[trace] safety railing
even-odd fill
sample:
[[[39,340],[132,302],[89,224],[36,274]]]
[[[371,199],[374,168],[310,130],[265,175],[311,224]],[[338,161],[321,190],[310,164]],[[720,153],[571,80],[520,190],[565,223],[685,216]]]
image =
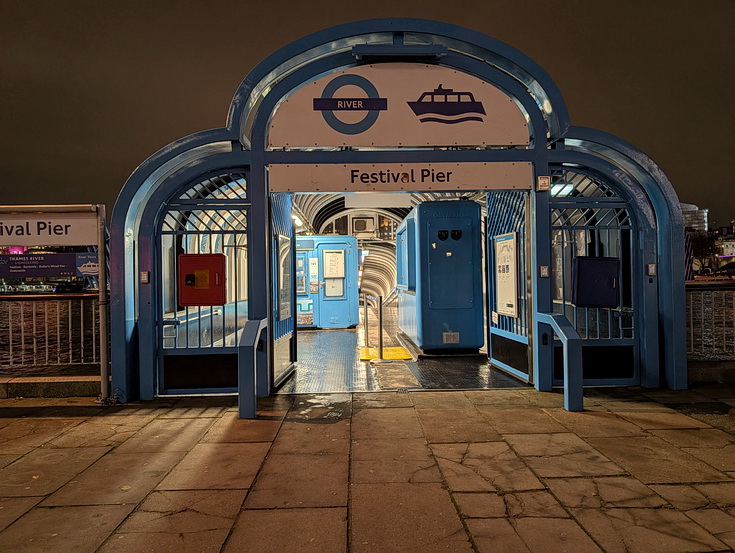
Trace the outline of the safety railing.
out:
[[[99,299],[97,293],[68,296],[44,296],[0,297],[0,367],[52,366],[71,365],[91,365],[100,363],[100,336]]]
[[[735,285],[728,283],[715,285],[697,284],[687,285],[686,294],[687,348],[687,356],[693,360],[729,361],[735,359]]]
[[[568,411],[583,411],[583,381],[582,358],[582,340],[575,329],[563,315],[547,313],[537,313],[538,322],[551,326],[562,343],[564,350],[564,408]]]
[[[368,315],[369,311],[368,306],[368,300],[375,302],[378,310],[377,333],[378,340],[377,349],[377,358],[371,360],[377,362],[383,361],[383,351],[384,347],[383,342],[383,297],[364,294],[363,304],[364,302],[364,319],[363,323],[364,327],[365,345],[369,348],[369,319]]]

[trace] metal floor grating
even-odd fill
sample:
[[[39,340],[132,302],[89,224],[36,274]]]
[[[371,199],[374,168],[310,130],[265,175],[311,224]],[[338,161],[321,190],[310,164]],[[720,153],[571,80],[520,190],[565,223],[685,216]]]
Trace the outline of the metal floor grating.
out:
[[[297,334],[297,353],[298,359],[295,370],[279,389],[277,393],[315,393],[372,391],[380,389],[373,369],[370,364],[359,360],[357,330],[299,330]]]
[[[299,330],[297,334],[298,340],[298,360],[295,370],[276,393],[328,393],[378,391],[382,389],[379,384],[375,369],[370,363],[359,361],[359,346],[362,341],[361,330]],[[528,385],[489,365],[486,358],[479,356],[449,357],[443,358],[434,357],[407,362],[408,367],[423,389],[469,389],[522,388]]]

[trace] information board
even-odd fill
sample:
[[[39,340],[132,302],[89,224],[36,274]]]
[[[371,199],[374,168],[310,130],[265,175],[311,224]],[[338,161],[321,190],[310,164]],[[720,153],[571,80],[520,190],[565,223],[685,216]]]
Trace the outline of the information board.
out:
[[[498,314],[514,317],[518,317],[517,268],[516,232],[495,236],[495,276],[496,298],[496,310]]]

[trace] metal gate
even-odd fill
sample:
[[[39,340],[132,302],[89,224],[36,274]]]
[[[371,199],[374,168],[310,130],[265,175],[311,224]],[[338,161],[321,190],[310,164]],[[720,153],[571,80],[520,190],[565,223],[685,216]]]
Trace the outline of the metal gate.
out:
[[[635,240],[637,235],[635,222],[628,204],[615,190],[590,174],[570,168],[558,168],[552,171],[550,207],[552,235],[552,295],[554,312],[565,315],[583,340],[583,363],[585,384],[635,384],[640,382],[636,304],[637,299],[633,291],[633,276],[636,270]],[[574,304],[574,265],[577,257],[619,259],[617,280],[619,303],[618,307],[581,307]],[[554,370],[555,384],[562,381],[562,352],[560,346],[556,351]]]
[[[230,173],[215,176],[198,182],[175,200],[169,202],[161,218],[160,241],[157,249],[159,270],[158,295],[158,394],[235,392],[237,388],[237,342],[248,317],[247,227],[249,206],[245,173]],[[180,292],[179,258],[180,254],[223,254],[225,259],[225,305],[181,305]]]

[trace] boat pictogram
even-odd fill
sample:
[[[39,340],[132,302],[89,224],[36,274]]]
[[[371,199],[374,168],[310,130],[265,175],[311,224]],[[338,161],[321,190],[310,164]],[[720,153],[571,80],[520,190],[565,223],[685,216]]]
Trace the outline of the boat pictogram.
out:
[[[429,92],[423,92],[416,102],[406,102],[421,122],[435,122],[447,124],[453,124],[471,121],[483,122],[481,115],[487,115],[481,101],[476,101],[474,95],[470,92],[461,92],[448,88],[443,88],[441,83],[437,88]]]

